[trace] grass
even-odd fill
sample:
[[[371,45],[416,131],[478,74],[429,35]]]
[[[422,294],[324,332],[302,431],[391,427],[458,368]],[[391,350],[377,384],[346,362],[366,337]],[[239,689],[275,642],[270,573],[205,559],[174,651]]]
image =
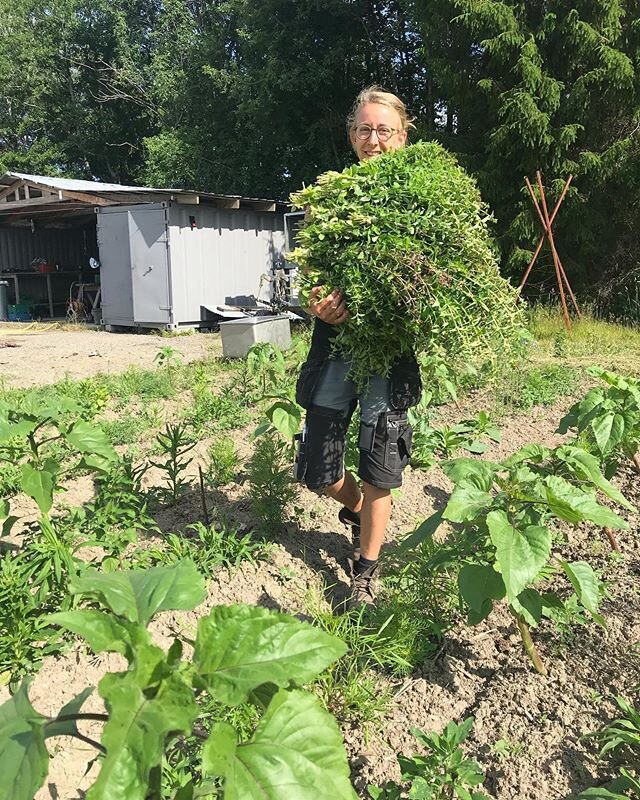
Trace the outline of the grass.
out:
[[[584,367],[598,365],[613,371],[636,376],[640,376],[640,327],[633,327],[604,321],[584,312],[582,320],[575,320],[572,324],[571,334],[567,334],[563,317],[559,308],[537,306],[532,309],[529,315],[529,328],[536,340],[536,345],[532,350],[532,359],[541,362],[562,360],[566,364],[573,367]]]

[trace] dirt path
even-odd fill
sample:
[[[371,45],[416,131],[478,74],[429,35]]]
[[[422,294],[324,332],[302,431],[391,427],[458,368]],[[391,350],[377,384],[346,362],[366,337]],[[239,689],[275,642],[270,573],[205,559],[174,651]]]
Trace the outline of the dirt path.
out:
[[[8,323],[0,325],[0,378],[6,386],[25,387],[54,383],[67,376],[75,380],[103,373],[115,373],[124,371],[130,366],[153,369],[155,357],[161,348],[169,346],[182,355],[185,362],[221,354],[220,334],[204,334],[196,333],[165,338],[155,334],[129,333],[112,333],[81,328],[67,329],[39,327],[20,333],[26,326]]]

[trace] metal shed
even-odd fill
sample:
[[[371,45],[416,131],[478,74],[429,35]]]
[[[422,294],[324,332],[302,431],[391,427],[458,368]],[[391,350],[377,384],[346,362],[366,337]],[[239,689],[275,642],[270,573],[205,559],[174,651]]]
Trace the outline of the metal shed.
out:
[[[0,178],[0,273],[15,275],[16,294],[21,282],[37,280],[27,266],[35,254],[44,256],[59,268],[46,279],[51,311],[61,298],[59,272],[67,274],[66,290],[71,282],[96,279],[88,271],[89,258],[96,255],[100,263],[100,285],[103,322],[108,328],[118,326],[172,328],[212,324],[212,320],[226,315],[220,307],[255,305],[257,300],[270,301],[273,268],[283,264],[285,203],[268,200],[173,189],[156,189],[11,173]]]

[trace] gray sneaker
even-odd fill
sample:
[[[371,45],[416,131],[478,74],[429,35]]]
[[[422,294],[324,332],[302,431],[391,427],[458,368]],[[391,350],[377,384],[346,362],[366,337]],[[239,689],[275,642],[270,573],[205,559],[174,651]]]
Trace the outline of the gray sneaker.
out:
[[[377,582],[376,578],[378,571],[378,563],[360,573],[355,572],[351,561],[351,592],[346,604],[348,610],[353,610],[361,608],[364,606],[374,606],[377,592]]]

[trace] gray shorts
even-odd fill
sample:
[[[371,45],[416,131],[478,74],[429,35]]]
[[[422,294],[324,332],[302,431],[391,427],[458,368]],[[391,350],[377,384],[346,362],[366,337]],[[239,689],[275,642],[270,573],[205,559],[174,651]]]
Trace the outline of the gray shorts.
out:
[[[378,488],[396,488],[402,485],[402,472],[409,462],[411,446],[411,429],[407,420],[407,412],[393,409],[390,403],[390,380],[378,375],[371,376],[367,385],[360,392],[353,381],[347,378],[350,362],[337,358],[326,362],[311,396],[298,456],[297,477],[310,488],[317,491],[339,481],[344,473],[344,457],[346,433],[356,406],[360,406],[360,425],[358,445],[360,451],[359,478]]]

